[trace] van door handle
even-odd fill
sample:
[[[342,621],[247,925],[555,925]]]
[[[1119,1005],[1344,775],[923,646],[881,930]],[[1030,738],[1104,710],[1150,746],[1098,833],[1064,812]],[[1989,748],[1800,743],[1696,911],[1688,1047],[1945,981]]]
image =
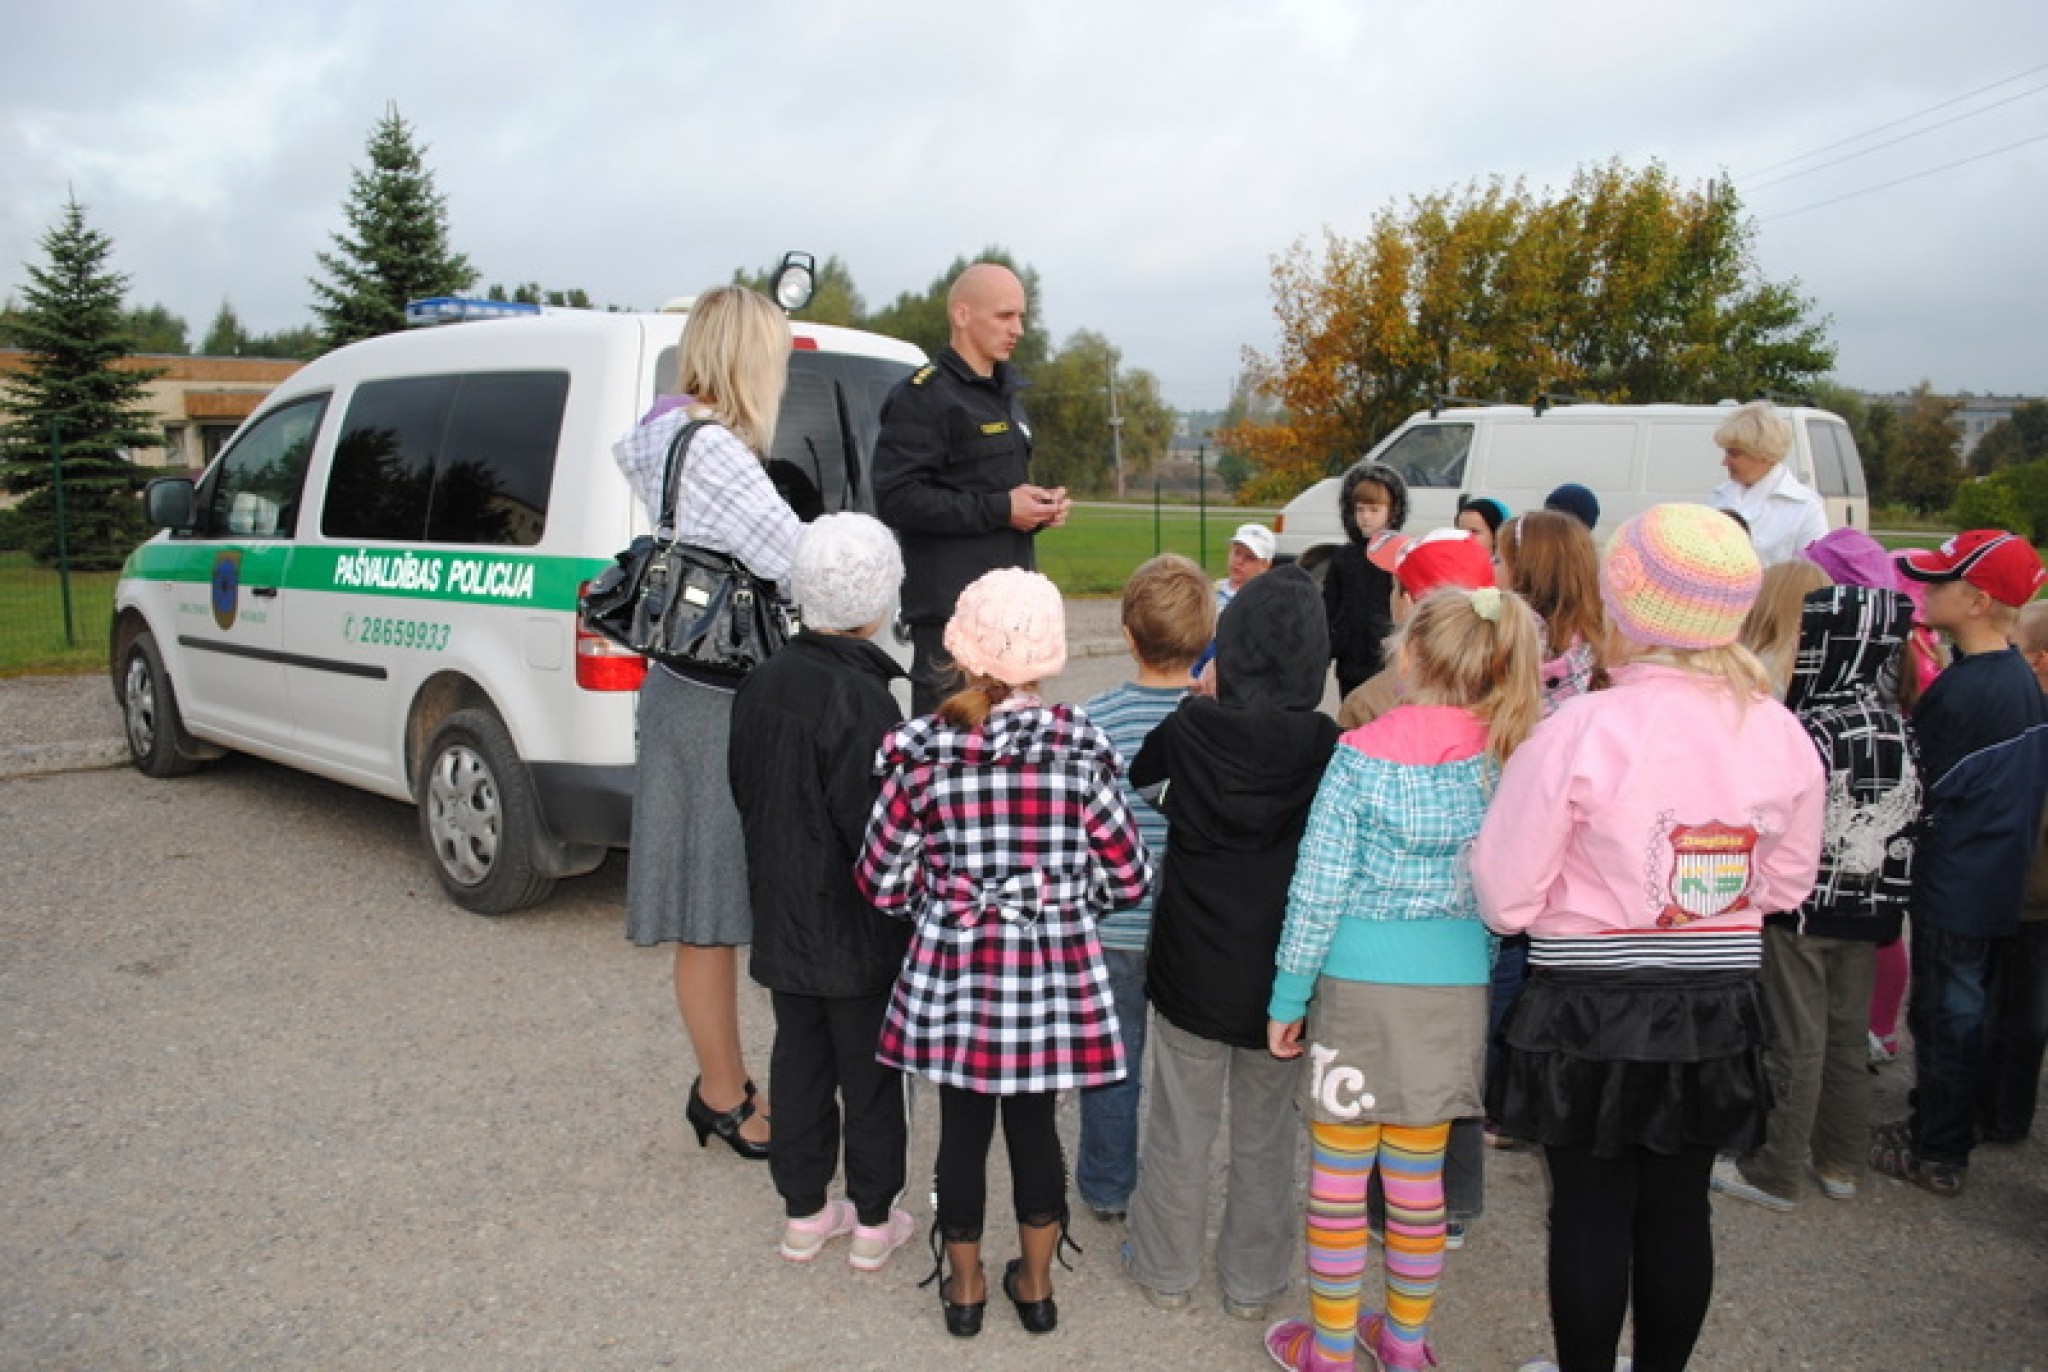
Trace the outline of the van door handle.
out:
[[[253,586],[248,588],[252,596],[265,599],[274,598],[278,595],[278,588],[273,586]]]

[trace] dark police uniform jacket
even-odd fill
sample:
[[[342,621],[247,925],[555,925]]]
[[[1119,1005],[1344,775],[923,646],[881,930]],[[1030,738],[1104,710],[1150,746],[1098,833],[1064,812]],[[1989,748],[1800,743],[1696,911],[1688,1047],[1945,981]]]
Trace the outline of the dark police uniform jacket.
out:
[[[949,345],[933,361],[899,383],[884,402],[872,471],[877,516],[900,536],[906,571],[902,597],[902,619],[912,625],[941,625],[949,619],[960,591],[987,571],[1000,567],[1035,568],[1033,535],[1010,528],[1009,490],[1029,480],[1030,436],[1018,395],[1019,381],[1008,363],[998,363],[991,377],[979,377]]]

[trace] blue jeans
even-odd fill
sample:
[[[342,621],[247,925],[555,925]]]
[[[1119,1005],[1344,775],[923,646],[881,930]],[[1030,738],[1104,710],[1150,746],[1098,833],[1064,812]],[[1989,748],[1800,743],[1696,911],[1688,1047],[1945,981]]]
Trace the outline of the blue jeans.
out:
[[[1081,1199],[1091,1210],[1125,1212],[1137,1181],[1139,1119],[1148,1013],[1145,991],[1145,952],[1141,950],[1103,949],[1125,1051],[1127,1076],[1118,1083],[1084,1089],[1080,1095],[1080,1140],[1075,1178]]]
[[[1506,1014],[1518,998],[1528,979],[1529,938],[1525,933],[1501,939],[1493,969],[1490,994],[1486,1070],[1489,1083],[1501,1070],[1502,1049],[1498,1040],[1499,1031]]]
[[[1987,1029],[1994,972],[2001,950],[2015,941],[1953,934],[1915,919],[1911,926],[1912,979],[1908,1007],[1908,1026],[1914,1041],[1916,1061],[1915,1083],[1911,1093],[1910,1134],[1915,1153],[1928,1160],[1960,1167],[1969,1163],[1987,1063]]]

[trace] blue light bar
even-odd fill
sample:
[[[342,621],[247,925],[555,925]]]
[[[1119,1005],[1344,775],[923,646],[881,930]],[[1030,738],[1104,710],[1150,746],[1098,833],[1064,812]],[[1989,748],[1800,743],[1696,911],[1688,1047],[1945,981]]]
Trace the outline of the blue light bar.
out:
[[[534,303],[448,296],[411,300],[404,306],[407,326],[428,326],[454,322],[534,316],[542,313],[541,307]]]

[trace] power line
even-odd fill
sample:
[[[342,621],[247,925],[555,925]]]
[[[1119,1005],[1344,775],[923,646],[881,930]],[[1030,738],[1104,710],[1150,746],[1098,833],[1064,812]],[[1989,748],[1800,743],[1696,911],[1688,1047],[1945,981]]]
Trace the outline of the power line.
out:
[[[1915,138],[2048,90],[2048,82],[2044,84],[1885,141],[1803,169],[1746,188],[1750,193],[1771,188],[1855,159]]]
[[[1876,126],[1859,133],[1779,162],[1744,173],[1733,179],[1740,180],[1763,175],[1861,140],[1918,119],[2001,87],[2048,70],[2048,64],[2043,64],[1912,113]]]
[[[1761,223],[1773,222],[1922,179],[1950,169],[1979,161],[2048,139],[2048,131],[1988,151],[1952,161],[1923,171],[1800,207],[1759,218]]]

